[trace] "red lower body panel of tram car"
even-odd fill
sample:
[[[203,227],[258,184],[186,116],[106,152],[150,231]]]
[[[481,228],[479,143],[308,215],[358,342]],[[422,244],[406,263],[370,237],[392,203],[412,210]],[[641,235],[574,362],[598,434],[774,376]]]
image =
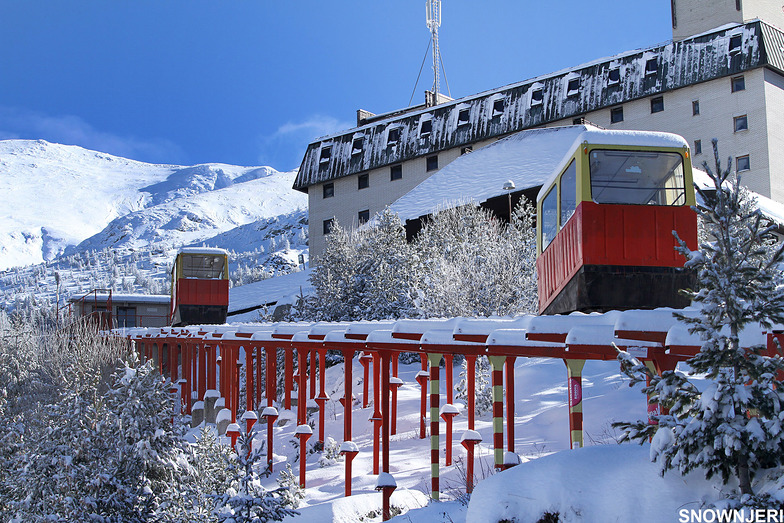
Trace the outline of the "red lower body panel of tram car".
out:
[[[691,249],[697,249],[697,215],[691,208],[683,206],[612,205],[582,202],[562,229],[537,260],[539,300],[539,313],[554,314],[575,311],[597,311],[617,309],[672,307],[685,307],[690,303],[677,291],[693,285],[694,278],[691,272],[683,269],[685,258],[674,250],[676,242],[671,231],[675,230]]]
[[[182,278],[176,281],[176,293],[177,301],[175,305],[179,313],[179,321],[183,324],[205,324],[225,323],[229,299],[229,280],[190,279]]]

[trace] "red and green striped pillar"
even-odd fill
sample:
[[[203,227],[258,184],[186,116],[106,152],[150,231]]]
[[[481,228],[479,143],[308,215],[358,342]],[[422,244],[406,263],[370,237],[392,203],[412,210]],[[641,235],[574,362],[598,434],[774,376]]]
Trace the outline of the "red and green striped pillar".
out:
[[[430,400],[431,450],[431,475],[432,487],[431,496],[433,500],[438,500],[440,487],[439,482],[439,428],[440,418],[439,414],[440,406],[440,380],[439,376],[442,354],[439,353],[427,354],[430,373]]]
[[[568,360],[564,360],[568,373],[568,381],[567,385],[568,391],[569,419],[571,449],[582,448],[584,444],[583,437],[583,422],[582,399],[582,371],[586,360]]]
[[[488,356],[491,366],[491,378],[493,406],[492,405],[493,422],[494,465],[496,469],[503,469],[504,465],[503,417],[503,405],[504,401],[503,380],[505,356]]]

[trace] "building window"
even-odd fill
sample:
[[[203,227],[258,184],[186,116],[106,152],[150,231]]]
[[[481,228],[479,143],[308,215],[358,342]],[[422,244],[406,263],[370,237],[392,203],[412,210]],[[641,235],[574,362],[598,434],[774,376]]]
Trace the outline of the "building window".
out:
[[[742,74],[741,76],[737,76],[732,78],[731,83],[731,91],[734,92],[741,91],[745,90],[745,78]]]
[[[325,183],[323,186],[323,198],[329,198],[334,196],[334,183],[330,182],[331,183]]]
[[[703,154],[702,153],[701,140],[695,140],[694,143],[694,154],[697,155]]]
[[[616,86],[620,84],[620,68],[614,68],[609,70],[607,84],[609,86]]]
[[[741,131],[748,130],[748,124],[746,114],[741,116],[734,117],[734,131],[737,132]]]
[[[731,36],[729,44],[729,50],[730,54],[735,54],[741,52],[742,37],[740,34]]]
[[[578,76],[577,78],[573,78],[568,81],[567,88],[567,97],[575,96],[579,94],[580,84],[580,79]]]
[[[662,96],[658,96],[651,99],[651,114],[664,111],[664,102]]]
[[[696,116],[700,114],[700,107],[699,100],[696,100],[692,101],[692,112],[693,116]]]
[[[358,212],[358,225],[362,225],[368,222],[370,217],[369,210],[367,209]]]
[[[573,125],[580,125],[585,124],[585,118],[583,117],[573,118]]]
[[[464,108],[459,110],[458,115],[457,125],[460,126],[467,125],[469,122],[470,112],[470,108]]]
[[[397,180],[402,179],[402,164],[397,164],[399,165],[395,165],[391,166],[390,171],[390,181],[394,181]]]
[[[652,58],[647,60],[645,68],[645,76],[650,76],[658,74],[658,62],[657,58]]]
[[[611,109],[610,119],[611,123],[618,123],[624,121],[623,109],[622,105],[621,107],[616,107]]]
[[[327,235],[331,233],[334,225],[334,218],[329,218],[331,219],[324,220],[323,223],[323,235]]]
[[[427,157],[426,162],[426,171],[430,171],[437,170],[438,168],[438,155],[435,155]]]
[[[493,118],[500,117],[503,113],[505,109],[505,104],[504,99],[500,98],[493,101],[493,107],[492,116]]]
[[[400,137],[400,128],[398,127],[388,128],[388,136],[387,145],[390,146],[396,145],[399,141]]]
[[[743,155],[745,156],[740,156],[736,158],[736,172],[746,171],[750,170],[750,164],[749,155]]]
[[[461,148],[461,155],[463,155],[469,153],[473,151],[473,149],[472,145],[468,145]]]
[[[737,11],[741,11],[741,0],[735,0],[736,9]]]
[[[530,102],[531,107],[543,105],[543,88],[538,88],[531,91],[531,97],[531,104]]]
[[[363,153],[364,137],[362,136],[353,139],[352,148],[352,156],[355,155]]]
[[[319,163],[321,164],[329,162],[329,161],[331,157],[331,149],[332,149],[331,145],[326,145],[328,146],[323,146],[320,151],[320,156]]]
[[[420,138],[424,138],[432,133],[432,120],[428,118],[428,119],[421,120],[420,127]]]
[[[358,188],[359,190],[364,189],[369,187],[369,174],[367,173],[363,173],[358,175]]]

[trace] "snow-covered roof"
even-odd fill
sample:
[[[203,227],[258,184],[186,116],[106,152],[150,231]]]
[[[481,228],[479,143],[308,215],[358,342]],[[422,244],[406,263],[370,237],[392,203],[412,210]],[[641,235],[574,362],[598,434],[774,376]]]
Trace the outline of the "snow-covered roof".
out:
[[[211,247],[184,247],[177,251],[181,254],[209,254],[228,255],[228,251],[224,249]]]
[[[781,31],[757,19],[744,25],[722,27],[702,35],[627,52],[420,110],[393,113],[387,118],[375,118],[367,124],[316,140],[308,146],[293,187],[304,192],[312,185],[453,148],[501,137],[526,129],[544,125],[629,101],[766,66],[784,72],[784,53],[780,45],[784,38]],[[730,51],[730,39],[739,34],[743,37],[740,52]],[[430,120],[430,133],[421,133],[420,122]],[[460,110],[469,110],[468,122],[458,121]],[[395,127],[398,131],[397,140],[389,140],[388,129]],[[579,80],[579,89],[569,89],[569,80]],[[617,81],[610,81],[610,72],[617,73]]]
[[[171,299],[170,295],[128,294],[112,293],[111,298],[113,303],[121,302],[132,303],[161,304],[169,304]],[[68,302],[77,302],[82,301],[90,303],[105,303],[110,297],[109,293],[100,293],[96,294],[93,293],[85,295],[73,296],[69,298]]]

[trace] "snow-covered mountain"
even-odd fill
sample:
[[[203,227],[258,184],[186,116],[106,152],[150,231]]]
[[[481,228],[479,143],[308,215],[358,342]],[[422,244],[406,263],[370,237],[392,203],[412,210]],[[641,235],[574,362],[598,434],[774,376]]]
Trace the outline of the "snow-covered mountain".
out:
[[[0,225],[0,270],[52,260],[61,254],[108,247],[137,249],[152,243],[163,243],[173,246],[201,242],[237,227],[306,209],[306,196],[291,189],[295,172],[280,173],[269,167],[243,167],[220,164],[185,166],[147,164],[77,147],[54,144],[43,141],[0,140],[0,193],[4,195]]]

